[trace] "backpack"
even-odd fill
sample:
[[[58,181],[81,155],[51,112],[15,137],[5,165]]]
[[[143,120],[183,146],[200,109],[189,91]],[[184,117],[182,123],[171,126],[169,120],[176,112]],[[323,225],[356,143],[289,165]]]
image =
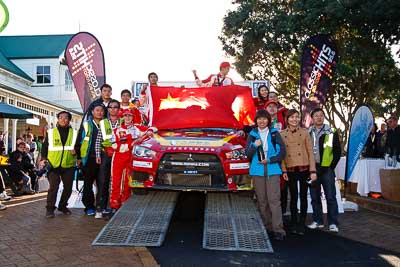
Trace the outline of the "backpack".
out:
[[[276,136],[277,132],[272,132],[271,135],[271,142],[276,152],[276,148],[277,140],[276,142],[277,137]],[[254,136],[252,141],[254,142],[255,140]]]
[[[273,146],[276,152],[276,143],[277,145],[276,138],[276,133],[278,132],[272,132],[271,135],[271,141]]]

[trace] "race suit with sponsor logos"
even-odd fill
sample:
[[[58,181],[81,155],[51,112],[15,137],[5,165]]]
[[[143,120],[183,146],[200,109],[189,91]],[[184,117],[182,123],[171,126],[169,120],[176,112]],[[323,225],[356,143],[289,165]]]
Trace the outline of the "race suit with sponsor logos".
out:
[[[114,129],[113,136],[113,142],[112,146],[115,151],[112,161],[112,165],[110,201],[110,207],[113,209],[118,209],[122,204],[125,201],[130,197],[129,176],[131,168],[133,144],[134,140],[140,137],[142,133],[137,127],[132,125],[128,126],[123,123],[122,125]]]

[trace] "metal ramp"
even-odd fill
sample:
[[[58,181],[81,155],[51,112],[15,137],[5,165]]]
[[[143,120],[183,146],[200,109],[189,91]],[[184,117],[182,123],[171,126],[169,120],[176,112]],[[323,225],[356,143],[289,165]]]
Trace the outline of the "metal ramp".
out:
[[[242,251],[259,252],[268,252],[272,253],[273,249],[258,210],[253,200],[249,196],[245,197],[230,193],[208,193],[206,203],[204,223],[203,242],[203,248],[207,249],[216,250]]]
[[[100,246],[161,246],[164,240],[177,200],[178,192],[159,191],[157,192],[151,191],[146,195],[134,195],[127,201],[123,205],[111,219],[108,223],[101,231],[91,245]]]

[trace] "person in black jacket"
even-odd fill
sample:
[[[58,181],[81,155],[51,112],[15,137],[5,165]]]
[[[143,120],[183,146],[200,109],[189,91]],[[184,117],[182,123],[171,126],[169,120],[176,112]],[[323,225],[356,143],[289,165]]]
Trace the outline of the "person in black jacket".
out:
[[[371,132],[366,142],[365,147],[363,152],[363,156],[367,158],[383,158],[383,151],[380,151],[380,146],[379,148],[380,140],[382,135],[378,132],[377,131],[377,125],[375,122],[372,128]]]
[[[387,120],[388,126],[386,145],[386,152],[391,156],[395,156],[397,159],[397,161],[400,161],[400,127],[398,124],[398,118],[399,117],[394,114]]]
[[[337,233],[339,231],[338,226],[338,207],[336,198],[335,175],[334,170],[340,159],[341,153],[341,148],[339,136],[337,131],[326,124],[324,124],[325,116],[323,110],[319,108],[315,108],[311,113],[313,125],[309,130],[313,146],[314,157],[316,162],[317,180],[312,182],[310,189],[313,211],[313,222],[307,227],[311,229],[324,228],[322,213],[321,190],[321,185],[323,187],[327,203],[329,231]]]
[[[10,165],[8,169],[9,174],[12,178],[17,190],[16,195],[28,194],[32,194],[36,193],[32,190],[31,183],[31,179],[26,171],[35,167],[29,162],[29,158],[24,151],[26,147],[26,142],[20,142],[17,146],[17,150],[12,152],[10,155],[9,160]]]
[[[103,84],[100,89],[101,90],[101,94],[99,98],[95,99],[89,106],[85,112],[84,120],[88,120],[90,116],[91,119],[92,117],[92,112],[95,107],[101,105],[103,106],[105,112],[104,116],[106,117],[108,116],[107,112],[107,108],[108,104],[112,98],[111,97],[112,93],[112,89],[111,85],[107,84]]]

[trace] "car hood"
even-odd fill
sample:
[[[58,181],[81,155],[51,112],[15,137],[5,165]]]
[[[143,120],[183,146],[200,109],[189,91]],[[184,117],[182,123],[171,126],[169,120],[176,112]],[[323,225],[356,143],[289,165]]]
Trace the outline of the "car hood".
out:
[[[235,131],[220,132],[201,130],[203,131],[181,131],[177,132],[171,131],[159,131],[159,133],[154,135],[154,137],[147,140],[141,144],[146,146],[155,148],[159,146],[164,147],[169,147],[167,146],[176,147],[222,147],[233,148],[244,145],[245,140],[241,137],[237,135]]]

